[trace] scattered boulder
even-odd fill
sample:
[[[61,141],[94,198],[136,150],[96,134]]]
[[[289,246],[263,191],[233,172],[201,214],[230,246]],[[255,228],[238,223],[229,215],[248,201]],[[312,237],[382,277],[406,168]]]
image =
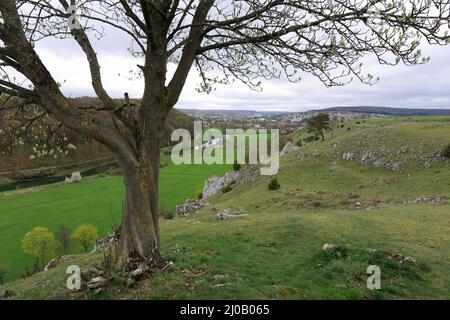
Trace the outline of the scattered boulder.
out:
[[[0,300],[7,299],[13,296],[14,296],[15,293],[12,290],[8,289],[2,292],[0,292]]]
[[[355,154],[351,152],[346,152],[348,153],[344,153],[342,157],[343,159],[344,160],[349,161],[353,161],[355,157]]]
[[[249,216],[247,215],[249,214],[241,213],[241,211],[235,211],[232,209],[227,208],[217,213],[217,220],[226,220],[231,218],[235,218]]]
[[[373,203],[365,205],[360,202],[356,202],[356,203],[352,205],[349,209],[350,210],[355,210],[353,211],[360,210],[367,211],[376,209],[378,206],[378,204],[377,203]]]
[[[405,257],[404,255],[399,253],[395,253],[388,256],[391,259],[398,261],[399,263],[410,264],[416,264],[417,262],[415,258],[408,256]]]
[[[87,285],[89,289],[96,289],[104,287],[109,283],[109,279],[108,278],[100,277],[95,277],[90,280]]]
[[[405,257],[402,261],[402,263],[411,264],[415,264],[418,262],[412,257],[409,256]]]
[[[407,201],[403,201],[402,204],[408,204],[425,203],[431,203],[436,204],[441,202],[442,200],[442,198],[438,197],[422,197]]]
[[[347,256],[347,250],[346,248],[336,244],[325,244],[323,245],[323,249],[326,253],[333,254],[334,254],[337,259],[344,258],[348,257]]]
[[[294,142],[288,141],[281,151],[280,156],[281,156],[285,155],[290,154],[300,148],[293,143]]]
[[[147,270],[148,272],[148,267],[143,264],[142,263],[139,267],[131,272],[130,271],[130,276],[131,278],[136,280],[142,277]]]
[[[304,161],[306,157],[306,154],[304,152],[300,152],[297,157],[297,158],[300,163]]]
[[[340,247],[339,246],[335,244],[324,244],[323,246],[323,250],[326,252],[330,252],[335,250]]]
[[[73,172],[70,178],[68,177],[66,177],[65,182],[67,184],[77,183],[82,181],[82,177],[80,172]]]
[[[178,215],[183,216],[187,216],[191,214],[196,213],[202,209],[206,206],[206,202],[203,200],[197,200],[187,199],[184,204],[176,206],[176,211]]]
[[[46,272],[57,267],[58,266],[63,263],[75,257],[73,256],[59,256],[49,261],[47,265],[45,266],[44,271]]]
[[[367,151],[364,151],[362,156],[361,157],[360,163],[363,164],[367,163],[370,159],[371,155],[371,152],[369,150],[365,150]]]

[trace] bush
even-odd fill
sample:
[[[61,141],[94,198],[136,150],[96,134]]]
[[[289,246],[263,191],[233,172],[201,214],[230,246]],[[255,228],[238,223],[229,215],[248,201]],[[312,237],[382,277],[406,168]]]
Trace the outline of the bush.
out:
[[[233,166],[233,170],[235,171],[239,171],[241,169],[241,165],[236,161],[234,161]]]
[[[89,247],[94,244],[94,243],[98,238],[98,236],[97,227],[88,224],[84,224],[79,226],[72,235],[72,239],[83,247],[84,251],[84,252],[88,252]]]
[[[159,208],[159,215],[165,219],[167,219],[169,220],[174,218],[175,216],[174,212],[169,210],[166,205],[165,203],[160,203]]]
[[[55,245],[55,238],[53,234],[47,228],[43,227],[37,227],[32,230],[26,234],[22,240],[22,247],[24,252],[32,256],[36,257],[36,264],[38,268],[44,267],[46,258],[53,253]]]
[[[448,145],[444,148],[444,149],[442,153],[442,156],[447,159],[450,159],[450,144]]]
[[[296,146],[298,147],[302,147],[303,145],[302,139],[301,139],[297,141]]]
[[[199,200],[203,199],[203,189],[201,189],[197,191],[196,196],[197,194],[197,199]]]
[[[0,284],[4,284],[4,280],[6,275],[8,271],[6,267],[0,265]]]
[[[273,178],[270,182],[268,186],[269,190],[273,191],[276,190],[280,189],[280,185],[277,178]]]

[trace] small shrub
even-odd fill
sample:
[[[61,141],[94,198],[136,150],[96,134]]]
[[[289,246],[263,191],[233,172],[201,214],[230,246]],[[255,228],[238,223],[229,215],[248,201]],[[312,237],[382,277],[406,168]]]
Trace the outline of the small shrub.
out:
[[[227,193],[231,191],[232,190],[232,186],[230,185],[226,185],[228,186],[225,186],[222,190],[223,193]]]
[[[241,164],[240,164],[236,161],[234,161],[233,166],[233,170],[235,171],[239,171],[241,168]]]
[[[444,148],[444,149],[442,153],[442,156],[447,159],[450,159],[450,144],[448,145]]]
[[[102,249],[101,261],[101,265],[103,269],[109,275],[110,275],[115,263],[117,255],[116,247],[115,245],[111,245]]]
[[[201,189],[197,191],[197,199],[201,200],[202,198],[203,200],[203,189]]]
[[[280,185],[277,178],[273,178],[270,182],[268,186],[269,190],[271,191],[278,190],[280,189]]]
[[[303,143],[301,139],[298,141],[297,140],[296,146],[298,147],[302,147],[303,145]]]
[[[170,220],[174,218],[175,217],[175,213],[173,211],[169,210],[165,203],[160,203],[159,210],[159,215],[165,219]]]
[[[0,266],[0,284],[4,284],[4,280],[8,271],[7,268],[1,265]]]
[[[88,224],[84,224],[79,226],[72,235],[72,239],[77,243],[78,243],[83,247],[84,251],[84,252],[88,252],[89,247],[94,244],[94,243],[98,238],[98,236],[97,227]]]

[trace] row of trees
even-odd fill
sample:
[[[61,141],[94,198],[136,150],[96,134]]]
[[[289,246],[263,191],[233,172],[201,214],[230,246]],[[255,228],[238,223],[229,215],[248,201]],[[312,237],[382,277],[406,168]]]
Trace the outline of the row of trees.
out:
[[[55,249],[59,249],[62,253],[66,254],[70,252],[72,242],[83,247],[84,252],[87,252],[89,248],[93,245],[98,238],[97,228],[95,226],[87,224],[80,225],[70,236],[68,228],[64,226],[61,226],[56,236],[47,228],[43,227],[37,227],[25,234],[24,238],[22,240],[22,248],[24,252],[36,258],[35,265],[35,271],[41,270],[45,265],[49,257],[55,253]]]

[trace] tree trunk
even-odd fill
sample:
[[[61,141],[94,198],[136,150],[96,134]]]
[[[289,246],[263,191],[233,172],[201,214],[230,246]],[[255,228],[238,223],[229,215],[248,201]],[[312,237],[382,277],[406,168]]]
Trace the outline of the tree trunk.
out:
[[[136,261],[143,262],[148,266],[152,268],[159,268],[165,266],[165,261],[161,258],[160,251],[159,229],[158,216],[158,186],[159,164],[159,142],[152,153],[141,154],[138,167],[129,164],[121,166],[125,177],[125,188],[126,192],[124,209],[120,233],[119,250],[119,264],[125,268],[131,263]]]

